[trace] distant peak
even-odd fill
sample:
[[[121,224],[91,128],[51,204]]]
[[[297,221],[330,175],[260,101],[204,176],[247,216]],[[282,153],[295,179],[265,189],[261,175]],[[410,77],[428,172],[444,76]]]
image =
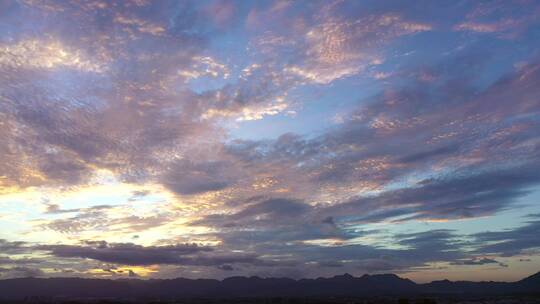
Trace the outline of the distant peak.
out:
[[[387,273],[389,274],[378,274],[372,275],[376,277],[392,278],[398,278],[400,277],[395,274]]]
[[[354,279],[355,277],[348,273],[344,273],[343,275],[338,275],[334,276],[334,278],[349,279]]]
[[[540,272],[538,272],[528,277],[521,280],[520,282],[540,282]]]
[[[394,274],[377,274],[367,275],[367,274],[362,277],[364,278],[374,279],[383,280],[395,280],[400,279],[398,280],[402,280],[404,279]]]

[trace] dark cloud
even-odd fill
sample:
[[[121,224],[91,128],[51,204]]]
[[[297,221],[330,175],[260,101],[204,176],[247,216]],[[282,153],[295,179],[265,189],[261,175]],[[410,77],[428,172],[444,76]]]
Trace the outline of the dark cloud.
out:
[[[345,266],[341,263],[336,261],[322,261],[317,264],[321,267],[335,267],[337,268]]]
[[[458,148],[457,146],[448,146],[446,147],[442,147],[438,148],[428,151],[423,152],[419,152],[415,154],[408,155],[398,160],[399,162],[406,163],[410,163],[419,162],[443,155],[449,155],[453,154],[457,152]]]
[[[13,254],[26,253],[28,249],[28,243],[20,241],[9,241],[4,239],[0,239],[0,253],[7,254]]]
[[[105,210],[113,208],[113,206],[111,205],[97,205],[87,208],[64,209],[62,209],[60,205],[48,202],[50,201],[45,199],[44,204],[46,207],[45,213],[48,214],[61,214],[65,213],[90,212],[94,211]]]
[[[42,263],[43,261],[39,259],[29,258],[25,257],[19,258],[12,258],[8,256],[0,256],[0,265],[11,265],[9,264],[18,265],[37,264]]]
[[[230,265],[224,264],[226,265],[222,265],[218,266],[218,269],[226,271],[232,271],[235,269]]]
[[[129,199],[129,201],[136,201],[142,199],[147,196],[151,193],[149,190],[142,190],[140,191],[134,191],[133,190],[132,195]]]
[[[228,267],[223,265],[240,264],[245,264],[253,266],[270,267],[288,265],[295,265],[294,261],[285,261],[266,259],[260,258],[257,254],[251,253],[238,253],[217,251],[215,247],[202,246],[194,244],[185,244],[161,246],[143,246],[130,243],[108,243],[104,241],[91,241],[81,245],[37,245],[31,249],[45,252],[57,258],[77,258],[88,259],[108,263],[137,266],[154,265],[212,266]]]
[[[392,242],[399,246],[395,248],[383,248],[378,245],[347,244],[347,239],[335,239],[333,244],[326,238],[337,238],[336,234],[326,235],[310,227],[311,235],[305,234],[302,230],[305,224],[301,223],[296,225],[265,228],[271,230],[267,232],[261,230],[239,231],[228,231],[222,235],[224,242],[233,248],[248,246],[257,252],[263,252],[267,255],[283,256],[283,243],[287,242],[287,258],[291,258],[297,261],[304,261],[301,268],[307,273],[315,273],[335,268],[346,269],[339,271],[389,272],[415,267],[424,267],[429,263],[445,261],[455,261],[466,258],[467,252],[462,247],[468,243],[460,240],[461,236],[450,230],[437,230],[415,233],[396,235]],[[370,233],[378,233],[382,231],[364,232],[367,237],[378,238],[377,234],[371,237]],[[317,241],[324,241],[325,245],[317,245]],[[303,241],[310,239],[316,241],[312,243]],[[362,235],[357,230],[355,236]],[[300,230],[295,234],[293,230]]]
[[[178,71],[191,69],[194,59],[207,40],[204,33],[173,32],[163,21],[171,17],[179,5],[172,3],[153,4],[149,15],[148,7],[120,3],[94,7],[83,4],[51,3],[44,5],[32,3],[14,7],[10,14],[22,20],[32,20],[33,27],[46,29],[47,35],[37,36],[32,32],[0,42],[2,81],[2,119],[8,126],[6,136],[2,136],[2,146],[10,148],[0,150],[2,158],[14,160],[2,170],[10,180],[22,186],[28,186],[45,181],[23,179],[21,173],[22,156],[32,159],[33,169],[47,177],[46,183],[76,184],[85,182],[96,167],[115,169],[126,179],[147,178],[148,166],[155,165],[155,154],[178,144],[178,140],[184,139],[210,128],[209,124],[198,121],[201,110],[173,102],[179,98],[195,98],[196,94],[175,92],[164,89],[165,82],[171,86],[176,76],[181,84]],[[66,21],[51,23],[52,18]],[[157,69],[161,73],[147,73]],[[203,14],[195,10],[194,14]]]
[[[5,279],[17,277],[39,277],[44,276],[45,273],[40,269],[38,268],[34,268],[19,266],[15,267],[9,268],[0,268],[0,277],[4,278]]]
[[[309,206],[304,203],[300,201],[280,198],[270,199],[251,205],[250,205],[241,211],[237,213],[230,216],[231,220],[238,220],[251,217],[264,215],[279,220],[278,218],[289,217],[296,217],[300,216],[309,210]]]
[[[329,217],[324,218],[321,222],[325,224],[332,225],[330,226],[335,226],[335,222],[333,218],[334,217],[329,216]]]
[[[529,165],[510,168],[503,168],[464,175],[457,174],[444,178],[425,180],[419,183],[417,187],[413,187],[384,192],[377,196],[355,199],[341,204],[326,208],[321,208],[320,213],[333,216],[358,215],[358,220],[371,221],[378,221],[396,216],[409,215],[406,219],[418,219],[465,218],[492,214],[508,207],[517,199],[529,193],[529,187],[540,182],[540,176],[538,169]],[[393,208],[386,211],[377,210],[386,206]],[[414,207],[400,207],[409,206],[414,203],[418,205]]]
[[[335,224],[325,223],[313,217],[311,206],[299,200],[280,198],[272,198],[245,205],[238,212],[230,214],[215,214],[209,215],[202,219],[192,222],[191,225],[199,225],[217,227],[223,231],[215,234],[225,241],[229,245],[233,247],[242,246],[254,246],[255,244],[280,246],[284,242],[299,242],[324,238],[334,238],[338,241],[349,239],[362,234],[358,231],[351,233]]]
[[[479,259],[472,259],[460,260],[450,263],[453,265],[470,265],[472,266],[490,264],[494,264],[505,265],[501,263],[494,259],[486,258],[481,258]]]
[[[123,206],[101,205],[96,205],[88,208],[70,209],[64,210],[53,204],[48,206],[46,213],[53,214],[76,213],[74,216],[59,219],[49,220],[45,223],[41,224],[41,228],[47,229],[61,233],[72,234],[87,230],[110,231],[115,230],[129,232],[138,232],[146,229],[163,225],[171,220],[170,214],[164,213],[140,215],[132,215],[119,218],[111,216],[109,212],[117,208],[123,208]]]
[[[115,243],[109,244],[106,242],[97,242],[86,244],[89,246],[61,245],[44,245],[36,247],[37,250],[41,250],[49,252],[53,256],[65,258],[78,258],[98,260],[104,262],[128,265],[142,265],[165,264],[181,264],[190,260],[184,256],[200,252],[211,251],[210,247],[199,246],[194,244],[175,245],[167,246],[156,246],[146,247],[129,243]]]
[[[539,183],[537,151],[538,123],[530,114],[540,111],[534,97],[539,94],[536,83],[540,80],[538,64],[532,63],[522,67],[484,88],[478,89],[467,79],[459,79],[458,68],[449,68],[452,64],[447,63],[433,71],[441,79],[431,83],[413,80],[402,88],[390,90],[372,98],[342,124],[319,137],[308,139],[288,133],[273,141],[237,141],[230,144],[227,151],[253,172],[271,165],[275,168],[271,171],[279,186],[308,201],[319,199],[330,192],[334,203],[316,205],[315,211],[322,220],[329,217],[339,221],[346,216],[348,220],[365,223],[382,221],[394,218],[401,220],[469,218],[490,215],[511,207],[514,202],[528,194],[531,187]],[[354,198],[354,189],[378,190],[377,194]],[[424,175],[429,176],[426,180],[396,186],[409,178]],[[472,58],[457,58],[458,66],[464,67]]]
[[[181,194],[195,194],[224,189],[235,181],[231,178],[233,168],[230,163],[216,161],[216,162],[193,163],[193,162],[186,160],[182,160],[175,163],[164,178],[163,183],[165,185],[174,192]]]
[[[246,205],[244,209],[232,214],[212,214],[201,220],[193,222],[193,224],[202,225],[200,224],[211,225],[222,225],[228,227],[233,227],[241,225],[262,225],[285,224],[290,223],[291,218],[295,218],[299,220],[309,212],[310,208],[307,204],[301,201],[297,200],[281,198],[272,198]]]
[[[474,238],[479,247],[477,251],[483,253],[487,253],[498,254],[504,256],[511,256],[526,252],[527,250],[540,248],[540,240],[538,240],[537,233],[540,228],[540,221],[537,215],[533,216],[534,220],[526,221],[524,225],[518,228],[499,231],[494,231],[478,233],[473,235]]]
[[[399,244],[412,249],[411,254],[415,255],[417,259],[437,260],[442,261],[444,260],[449,261],[463,257],[463,251],[462,246],[466,244],[459,239],[453,231],[449,230],[428,230],[430,231],[406,234],[400,234],[396,235],[398,245]],[[405,257],[408,253],[404,253]]]

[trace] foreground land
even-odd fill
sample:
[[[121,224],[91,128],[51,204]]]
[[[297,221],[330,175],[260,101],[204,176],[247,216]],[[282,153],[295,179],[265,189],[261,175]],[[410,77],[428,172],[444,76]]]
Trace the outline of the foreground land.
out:
[[[260,303],[269,304],[328,304],[332,303],[339,304],[514,304],[523,303],[527,304],[540,303],[540,296],[536,295],[511,295],[509,296],[473,297],[471,296],[443,296],[421,297],[402,298],[390,297],[371,297],[367,298],[347,297],[306,297],[302,298],[296,297],[275,297],[263,298],[259,297],[253,298],[196,298],[176,300],[124,300],[102,299],[58,299],[34,297],[30,297],[22,300],[10,301],[0,301],[0,304],[21,304],[34,303],[57,304],[147,304],[243,304],[256,304]]]

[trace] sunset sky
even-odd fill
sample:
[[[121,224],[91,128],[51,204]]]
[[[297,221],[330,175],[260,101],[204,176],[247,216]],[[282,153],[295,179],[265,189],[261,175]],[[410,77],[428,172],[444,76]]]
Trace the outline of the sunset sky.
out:
[[[536,1],[160,1],[92,1],[0,0],[0,279],[30,276],[48,277],[151,278],[220,278],[239,276],[310,278],[342,274],[393,273],[421,282],[447,278],[454,280],[517,280],[540,270],[540,2]]]

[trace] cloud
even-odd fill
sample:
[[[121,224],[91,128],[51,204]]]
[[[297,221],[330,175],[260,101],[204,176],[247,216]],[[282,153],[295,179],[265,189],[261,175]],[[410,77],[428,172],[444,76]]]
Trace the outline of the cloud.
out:
[[[318,262],[318,265],[321,267],[337,267],[335,268],[343,267],[343,264],[339,262],[333,261],[321,261],[323,262]]]
[[[0,256],[0,264],[3,265],[11,265],[9,264],[18,265],[38,264],[44,261],[42,261],[42,260],[30,258],[18,258],[14,259],[8,256]]]
[[[265,267],[271,267],[281,265],[288,265],[286,261],[276,261],[269,259],[262,259],[257,254],[249,253],[237,253],[216,251],[216,248],[194,244],[183,244],[160,246],[143,246],[130,243],[108,243],[104,241],[90,241],[83,245],[39,245],[34,247],[33,250],[42,251],[58,258],[74,258],[89,259],[107,263],[134,266],[163,265],[204,266],[214,266],[221,267],[220,269],[228,270],[231,264],[242,264]]]
[[[171,221],[171,214],[166,212],[154,212],[151,214],[137,215],[132,212],[127,212],[125,206],[98,205],[88,208],[65,210],[56,210],[49,214],[59,214],[77,212],[77,214],[71,217],[49,220],[43,220],[39,226],[41,228],[47,229],[64,234],[75,234],[87,231],[98,231],[103,232],[108,231],[137,232],[161,226]],[[123,208],[123,212],[117,212]]]
[[[89,242],[86,246],[66,245],[44,245],[36,247],[37,250],[41,250],[49,252],[53,256],[65,258],[73,258],[73,257],[98,260],[104,262],[126,265],[143,265],[166,264],[181,264],[188,261],[184,256],[199,252],[211,251],[211,248],[192,244],[187,244],[164,246],[157,246],[145,247],[129,243],[108,243],[103,241],[101,242]]]
[[[232,271],[235,269],[230,265],[224,264],[226,265],[222,265],[218,266],[218,269],[225,271]]]
[[[187,79],[185,80],[188,81],[202,77],[216,77],[220,76],[225,79],[227,79],[229,75],[229,71],[226,65],[218,62],[211,57],[205,56],[207,57],[195,56],[193,59],[194,62],[191,68],[193,70],[183,70],[178,73]]]
[[[130,17],[121,15],[118,15],[114,18],[114,22],[125,25],[131,26],[141,33],[145,33],[157,36],[163,35],[166,30],[163,26],[156,24],[151,23],[141,19],[134,17]]]
[[[533,219],[525,222],[523,226],[511,229],[500,231],[491,231],[474,234],[473,236],[478,246],[477,252],[486,253],[498,254],[502,256],[512,256],[525,253],[529,250],[540,248],[540,242],[536,236],[536,232],[540,227],[540,220],[538,220],[538,216],[532,216]]]
[[[241,230],[245,227],[257,227],[267,230],[259,232],[263,235],[267,233],[273,238],[286,237],[294,237],[295,234],[300,234],[295,237],[301,237],[304,233],[318,235],[318,229],[313,225],[306,226],[295,231],[289,231],[289,228],[281,231],[282,226],[288,227],[295,226],[300,223],[308,224],[304,220],[310,211],[310,207],[302,201],[283,198],[269,198],[253,203],[249,203],[236,213],[228,214],[211,214],[202,219],[192,222],[193,225],[206,225],[233,229],[237,228]],[[296,223],[291,223],[291,219],[295,219]],[[258,234],[252,231],[253,235]],[[313,228],[312,232],[308,231]]]
[[[419,152],[414,154],[408,155],[398,160],[401,162],[404,163],[408,163],[421,162],[442,155],[449,155],[453,154],[458,151],[458,147],[454,145],[444,147],[436,148],[430,151]]]
[[[501,38],[514,39],[524,34],[530,28],[538,22],[538,7],[529,2],[530,7],[521,6],[510,13],[502,2],[494,2],[492,3],[478,3],[466,16],[464,21],[455,25],[453,29],[457,31],[467,31],[475,33],[494,34]]]
[[[472,266],[490,264],[502,264],[496,260],[488,258],[482,258],[480,259],[472,259],[460,260],[452,263],[450,264],[457,265],[470,265]]]
[[[463,83],[453,90],[455,70],[445,68],[433,69],[443,79],[429,85],[420,85],[415,81],[401,89],[388,91],[371,99],[339,125],[318,137],[308,139],[290,133],[271,141],[236,141],[229,144],[225,153],[256,175],[262,167],[272,178],[272,186],[262,191],[266,198],[253,201],[233,200],[227,207],[235,210],[224,214],[212,214],[190,224],[219,228],[223,231],[212,234],[232,248],[257,244],[258,251],[278,254],[284,242],[303,244],[293,247],[287,245],[287,252],[312,260],[341,258],[355,260],[357,266],[367,270],[369,262],[386,255],[393,256],[392,261],[380,260],[380,270],[401,269],[434,261],[463,261],[468,255],[455,232],[441,230],[423,234],[397,236],[399,246],[411,247],[411,252],[396,250],[381,251],[365,246],[347,246],[350,239],[362,236],[362,232],[348,228],[356,225],[381,222],[392,224],[408,221],[438,221],[489,216],[510,208],[539,183],[538,162],[534,156],[537,124],[527,114],[539,110],[532,100],[537,93],[534,84],[538,78],[536,64],[530,64],[480,90],[472,89],[471,84]],[[305,204],[295,216],[296,221],[286,221],[288,214],[279,212],[296,206],[293,202],[298,200]],[[284,206],[267,202],[269,197],[279,197],[279,189],[287,189],[287,202]],[[520,156],[519,160],[509,159],[509,150]],[[314,254],[307,244],[314,244],[321,252]],[[327,244],[332,249],[326,254],[321,244]],[[358,189],[373,191],[357,196]],[[467,62],[467,58],[457,58],[460,64]],[[439,100],[454,100],[450,104]],[[345,254],[349,250],[357,255]],[[357,187],[365,182],[365,188]]]
[[[52,203],[47,199],[43,201],[43,203],[46,207],[45,212],[47,214],[61,214],[66,213],[87,212],[99,210],[104,210],[109,209],[114,207],[111,205],[97,205],[87,208],[64,209],[62,209],[60,205]]]
[[[341,2],[328,5],[309,7],[314,17],[300,14],[292,18],[281,10],[275,11],[272,6],[266,11],[259,11],[253,10],[248,17],[248,23],[256,23],[263,34],[256,40],[252,42],[254,50],[263,54],[270,55],[277,53],[284,53],[283,71],[288,74],[299,83],[322,84],[328,84],[336,80],[358,74],[371,66],[377,65],[384,61],[384,54],[380,50],[400,37],[432,30],[432,25],[408,20],[400,14],[395,12],[380,12],[369,14],[365,8],[349,8],[355,4]],[[262,20],[279,20],[281,26],[267,29]],[[358,12],[357,14],[343,14],[348,9]]]
[[[6,279],[18,277],[39,277],[44,276],[45,273],[40,269],[36,268],[22,267],[15,267],[11,268],[0,268],[0,276],[4,279]]]
[[[83,71],[99,73],[104,71],[107,68],[105,63],[96,62],[86,57],[78,50],[70,50],[57,41],[24,40],[15,44],[9,45],[0,45],[0,65],[18,68],[39,69],[51,69],[64,67],[71,68]]]
[[[8,241],[4,239],[0,239],[0,251],[4,254],[16,254],[23,253],[27,252],[28,248],[27,243],[22,241]]]
[[[463,255],[463,251],[461,247],[464,243],[458,239],[453,231],[449,230],[432,230],[428,231],[396,235],[397,243],[411,249],[417,257],[417,259],[424,259],[434,261],[449,260],[460,259]]]
[[[335,195],[334,206],[320,209],[328,216],[333,216],[332,211],[360,217],[379,216],[388,208],[398,208],[388,212],[389,217],[411,213],[412,219],[434,219],[471,217],[490,214],[502,210],[527,193],[527,188],[539,182],[535,169],[538,165],[534,156],[537,125],[528,115],[539,110],[534,102],[537,89],[533,84],[539,79],[537,65],[531,64],[479,92],[466,88],[461,91],[445,91],[448,81],[430,86],[413,86],[396,91],[392,90],[374,98],[370,103],[351,115],[348,121],[323,135],[309,140],[293,135],[285,135],[272,142],[235,142],[229,146],[228,153],[253,166],[272,164],[279,167],[274,176],[285,187],[301,187],[303,197],[324,189]],[[434,177],[407,184],[394,190],[385,190],[386,185],[412,175],[425,173]],[[378,190],[373,195],[340,199],[341,195],[355,190]],[[522,156],[517,160],[508,159],[508,148],[512,154]],[[435,101],[452,99],[456,100],[453,104]],[[415,111],[422,109],[422,116]]]
[[[358,20],[353,21],[330,17],[326,20],[313,27],[306,33],[304,38],[306,43],[304,67],[294,66],[288,67],[287,71],[301,77],[310,82],[326,84],[338,79],[356,74],[360,72],[369,65],[376,64],[382,60],[374,50],[400,36],[431,30],[431,25],[404,21],[401,16],[396,14],[384,14],[382,15],[366,16]]]
[[[465,218],[492,214],[509,206],[512,202],[528,193],[527,188],[540,182],[540,175],[535,167],[521,167],[494,170],[463,176],[457,175],[449,178],[431,179],[422,181],[417,187],[411,187],[384,192],[376,196],[356,199],[320,210],[322,214],[327,214],[332,216],[358,214],[360,219],[376,221],[408,214],[410,218],[419,219],[432,219]],[[387,212],[378,213],[371,210],[381,209],[386,206],[393,208]]]
[[[274,218],[281,217],[295,217],[300,216],[305,213],[309,209],[307,205],[301,202],[293,200],[276,198],[267,200],[251,205],[239,212],[231,216],[232,220],[264,215]]]
[[[205,40],[203,35],[172,34],[155,26],[149,15],[142,17],[144,8],[132,7],[123,10],[133,13],[129,18],[120,16],[113,6],[97,21],[95,13],[101,7],[87,7],[82,4],[54,4],[59,8],[52,11],[38,5],[33,19],[34,25],[47,28],[50,32],[42,37],[29,34],[0,42],[2,80],[3,84],[1,110],[5,133],[2,137],[2,157],[11,161],[2,168],[9,182],[22,187],[38,185],[78,184],[87,182],[96,167],[115,171],[126,180],[149,178],[149,167],[160,165],[156,160],[161,158],[173,147],[180,149],[177,141],[211,128],[210,123],[202,123],[196,118],[201,109],[182,107],[174,101],[180,98],[197,98],[187,90],[180,93],[170,88],[180,80],[179,71],[188,69],[202,58],[211,58],[197,56]],[[157,18],[170,14],[170,4],[163,3],[154,7]],[[27,20],[28,8],[17,6],[11,14]],[[67,21],[50,25],[51,15]],[[218,64],[207,59],[212,68]],[[183,41],[182,48],[178,49],[176,44]]]
[[[225,188],[234,182],[231,171],[234,170],[231,163],[217,161],[211,162],[194,163],[188,160],[182,160],[175,163],[164,178],[163,182],[168,188],[177,193],[187,195],[219,190]]]
[[[142,199],[152,193],[148,190],[138,190],[132,192],[132,196],[129,199],[129,201],[136,201]]]
[[[237,9],[236,4],[232,1],[216,1],[206,6],[203,10],[211,19],[218,27],[223,27],[234,21],[234,17]]]

